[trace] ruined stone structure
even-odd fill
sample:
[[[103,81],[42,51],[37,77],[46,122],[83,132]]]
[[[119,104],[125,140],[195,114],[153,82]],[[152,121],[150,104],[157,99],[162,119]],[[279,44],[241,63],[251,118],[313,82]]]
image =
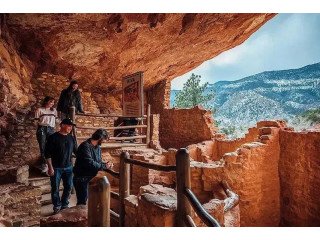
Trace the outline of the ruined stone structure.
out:
[[[146,104],[151,104],[151,142],[148,148],[103,149],[103,157],[114,162],[116,172],[119,167],[119,155],[122,150],[127,150],[133,159],[165,165],[174,165],[177,148],[186,147],[189,151],[191,159],[192,189],[206,209],[224,226],[320,226],[319,179],[320,131],[294,132],[281,121],[265,121],[250,129],[243,139],[227,140],[217,133],[210,113],[198,107],[191,109],[169,109],[170,81],[222,52],[240,44],[275,14],[0,14],[0,226],[40,226],[40,208],[49,189],[41,183],[49,183],[47,178],[36,181],[28,175],[39,156],[32,117],[43,96],[49,95],[57,99],[61,90],[67,86],[70,77],[79,80],[85,112],[94,113],[112,113],[121,114],[121,77],[137,71],[144,71]],[[131,197],[126,199],[126,226],[173,226],[176,209],[175,174],[155,171],[133,166]],[[56,216],[41,219],[41,226],[83,226],[87,224],[86,209],[71,209]],[[114,118],[76,117],[77,125],[100,127],[113,126]],[[240,204],[234,208],[227,209],[229,198],[220,186],[222,180],[226,180],[234,192],[240,199]],[[78,137],[88,137],[92,132],[78,129]],[[118,187],[118,180],[108,176],[114,190]],[[193,215],[197,225],[203,225],[199,218]],[[111,206],[116,212],[118,203],[112,201]]]

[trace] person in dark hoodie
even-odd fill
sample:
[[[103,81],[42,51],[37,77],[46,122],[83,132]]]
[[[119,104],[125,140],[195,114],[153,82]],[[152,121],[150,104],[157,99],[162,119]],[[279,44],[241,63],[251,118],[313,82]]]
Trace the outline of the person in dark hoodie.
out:
[[[69,85],[68,88],[62,90],[59,99],[57,106],[57,110],[59,113],[61,119],[70,118],[69,113],[69,109],[71,106],[75,106],[76,112],[77,113],[84,113],[81,98],[80,92],[78,89],[79,86],[77,81],[76,80],[72,80]]]
[[[95,177],[99,171],[101,171],[112,168],[112,163],[108,162],[106,163],[102,161],[101,150],[101,144],[105,141],[109,139],[107,131],[103,129],[97,129],[92,135],[92,137],[83,142],[78,148],[77,156],[75,164],[73,171],[74,175],[73,181],[76,192],[77,200],[77,205],[85,205],[87,201],[88,197],[88,185],[91,179]]]

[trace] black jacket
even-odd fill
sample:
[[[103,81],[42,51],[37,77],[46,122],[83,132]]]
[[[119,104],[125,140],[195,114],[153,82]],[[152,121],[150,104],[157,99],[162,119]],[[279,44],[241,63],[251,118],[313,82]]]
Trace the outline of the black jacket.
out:
[[[96,176],[97,172],[101,170],[105,170],[107,169],[106,164],[102,162],[101,154],[101,150],[100,146],[93,146],[91,143],[90,139],[89,139],[80,144],[78,148],[76,161],[75,164],[74,169],[73,169],[75,177],[80,177],[89,176],[93,177]]]
[[[77,145],[75,140],[73,136],[69,134],[67,135],[63,135],[58,132],[56,132],[48,137],[45,148],[45,155],[46,159],[51,158],[52,162],[53,168],[64,168],[71,167],[72,165],[71,161],[72,153],[72,151],[75,155],[77,151]]]
[[[74,91],[71,91],[69,88],[62,90],[62,92],[61,92],[57,106],[57,111],[60,111],[66,114],[70,113],[69,112],[69,107],[74,106],[75,106],[76,110],[76,112],[83,112],[83,110],[80,92],[78,89]]]

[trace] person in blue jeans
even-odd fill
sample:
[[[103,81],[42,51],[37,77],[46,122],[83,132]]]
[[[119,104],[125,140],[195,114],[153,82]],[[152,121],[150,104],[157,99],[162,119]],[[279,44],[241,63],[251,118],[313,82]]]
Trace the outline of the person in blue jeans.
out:
[[[35,115],[35,122],[36,120],[38,126],[37,128],[36,135],[39,146],[41,159],[41,163],[40,168],[42,173],[46,173],[48,169],[48,167],[46,163],[45,154],[45,148],[46,142],[49,136],[53,134],[55,131],[55,127],[57,119],[57,110],[53,107],[55,102],[54,98],[50,97],[51,96],[46,96],[43,101],[41,107],[36,110]]]
[[[74,176],[73,181],[76,193],[77,199],[77,205],[86,205],[88,197],[88,186],[91,179],[97,175],[98,171],[102,171],[112,167],[112,163],[108,162],[103,162],[101,154],[101,144],[105,141],[109,139],[107,131],[103,129],[99,129],[93,133],[92,137],[80,144],[77,152],[77,156],[74,168]]]
[[[60,126],[60,130],[49,136],[46,144],[45,151],[45,155],[48,165],[48,175],[50,176],[51,188],[51,195],[54,214],[61,210],[69,207],[69,200],[72,188],[73,176],[73,169],[71,160],[72,156],[72,153],[76,154],[77,150],[77,144],[74,137],[70,134],[74,125],[75,125],[72,120],[67,118],[61,121]],[[63,194],[60,200],[59,189],[61,178],[63,182]]]

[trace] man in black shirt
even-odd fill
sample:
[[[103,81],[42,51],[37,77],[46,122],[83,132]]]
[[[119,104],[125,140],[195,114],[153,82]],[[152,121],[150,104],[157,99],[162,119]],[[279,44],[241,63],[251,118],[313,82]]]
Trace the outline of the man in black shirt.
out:
[[[88,185],[91,179],[97,175],[98,171],[105,170],[112,167],[112,163],[106,163],[102,161],[101,152],[101,144],[109,138],[107,131],[103,129],[99,129],[94,133],[93,133],[92,137],[80,144],[78,149],[77,156],[74,168],[74,176],[73,181],[76,192],[77,200],[77,205],[85,205],[88,197]]]
[[[56,132],[49,137],[46,144],[45,151],[45,156],[47,160],[48,166],[48,174],[50,175],[51,189],[51,195],[54,213],[57,213],[61,209],[68,208],[69,203],[69,199],[72,187],[72,163],[71,161],[72,153],[76,153],[77,149],[77,145],[75,139],[70,133],[74,124],[71,119],[64,119],[60,124],[60,131]],[[62,178],[64,188],[61,200],[59,194],[59,187]]]

